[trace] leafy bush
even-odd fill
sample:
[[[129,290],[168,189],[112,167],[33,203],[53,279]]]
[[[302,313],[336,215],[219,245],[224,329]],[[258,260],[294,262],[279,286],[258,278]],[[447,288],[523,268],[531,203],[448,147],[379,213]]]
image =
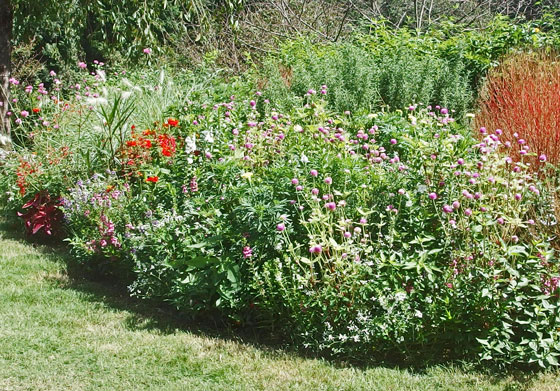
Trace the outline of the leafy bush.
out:
[[[323,95],[309,92],[300,109],[279,113],[259,94],[248,100],[231,99],[208,107],[194,105],[177,110],[172,118],[129,136],[118,152],[121,164],[113,173],[81,181],[64,195],[64,207],[75,255],[88,265],[92,262],[131,278],[130,291],[137,296],[167,301],[187,313],[221,313],[236,322],[255,323],[291,334],[294,342],[311,350],[354,359],[368,357],[405,360],[428,354],[434,358],[479,357],[501,364],[536,363],[542,366],[555,365],[559,352],[557,322],[559,269],[555,256],[530,215],[545,190],[523,163],[509,161],[496,134],[486,135],[482,143],[453,121],[446,108],[411,106],[408,112],[355,115],[330,113]]]

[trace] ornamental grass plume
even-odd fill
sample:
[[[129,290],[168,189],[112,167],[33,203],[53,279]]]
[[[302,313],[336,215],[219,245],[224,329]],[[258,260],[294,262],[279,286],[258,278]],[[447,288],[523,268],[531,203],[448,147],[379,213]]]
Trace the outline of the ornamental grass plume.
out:
[[[479,112],[475,119],[476,130],[485,126],[489,132],[501,133],[500,140],[506,147],[510,146],[510,156],[515,160],[531,161],[536,170],[546,160],[555,163],[560,162],[560,54],[553,51],[515,53],[504,59],[500,65],[489,72],[478,101]]]

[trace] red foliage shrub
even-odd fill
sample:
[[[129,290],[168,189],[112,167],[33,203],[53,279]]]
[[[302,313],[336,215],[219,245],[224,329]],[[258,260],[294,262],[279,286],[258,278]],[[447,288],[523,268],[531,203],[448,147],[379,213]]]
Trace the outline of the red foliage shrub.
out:
[[[530,161],[534,167],[538,167],[538,157],[544,154],[551,163],[560,163],[560,58],[557,53],[543,52],[516,53],[508,57],[497,67],[490,71],[480,96],[478,104],[479,112],[475,120],[476,128],[485,127],[490,131],[497,129],[503,129],[503,134],[499,139],[504,143],[511,143],[511,157],[520,160],[520,152],[524,145],[528,146],[528,157],[524,157],[524,161]]]
[[[24,220],[26,230],[29,235],[34,235],[41,231],[50,236],[54,235],[60,231],[63,215],[61,211],[58,207],[60,203],[60,199],[52,199],[48,192],[44,191],[36,194],[33,198],[21,207],[28,210],[24,213],[18,212],[18,216]]]

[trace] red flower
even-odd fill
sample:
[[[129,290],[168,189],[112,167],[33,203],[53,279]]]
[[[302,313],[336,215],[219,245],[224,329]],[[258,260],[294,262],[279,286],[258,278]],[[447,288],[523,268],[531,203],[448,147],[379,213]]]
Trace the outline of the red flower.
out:
[[[143,146],[146,148],[150,148],[152,147],[152,143],[151,140],[147,139],[146,139],[144,140],[143,141]]]
[[[39,113],[40,112],[40,108],[36,108],[38,107],[32,109],[33,113]]]
[[[149,176],[148,178],[147,176],[146,182],[148,182],[157,183],[159,179],[157,176]]]
[[[137,142],[133,140],[131,141],[127,141],[126,144],[128,147],[132,147],[137,145]]]
[[[179,121],[173,118],[169,118],[167,121],[167,123],[168,125],[173,127],[177,127],[179,123]]]

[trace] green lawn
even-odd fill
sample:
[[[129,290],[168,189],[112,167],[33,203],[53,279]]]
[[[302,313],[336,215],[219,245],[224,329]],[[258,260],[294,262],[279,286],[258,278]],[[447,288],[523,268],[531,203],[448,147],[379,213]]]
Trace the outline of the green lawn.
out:
[[[384,390],[560,390],[560,372],[532,375],[490,375],[453,367],[435,367],[419,374],[405,370],[376,367],[367,370],[337,366],[321,360],[304,358],[235,341],[231,338],[212,337],[194,328],[180,327],[169,315],[129,300],[103,284],[68,278],[63,258],[46,249],[38,248],[11,238],[5,228],[0,230],[0,390],[58,390],[166,390]]]

